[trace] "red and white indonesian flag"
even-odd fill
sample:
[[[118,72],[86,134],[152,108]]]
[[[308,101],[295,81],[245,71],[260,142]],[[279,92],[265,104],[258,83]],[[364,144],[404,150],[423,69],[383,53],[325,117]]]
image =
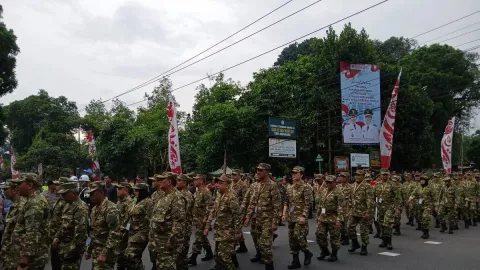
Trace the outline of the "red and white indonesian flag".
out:
[[[381,164],[382,168],[389,169],[390,167],[392,150],[394,130],[395,121],[397,105],[397,98],[399,90],[400,80],[401,75],[402,71],[400,71],[392,93],[391,100],[383,120],[381,129],[380,134],[380,144],[381,160]]]
[[[173,98],[172,96],[169,96],[169,100],[167,108],[167,113],[170,124],[168,135],[168,154],[170,169],[172,173],[181,174],[181,167],[180,150],[178,132],[178,128],[176,110]]]
[[[92,170],[94,174],[100,171],[99,161],[94,157],[96,153],[96,149],[94,137],[92,131],[88,131],[87,136],[87,143],[89,146],[89,154],[92,158]]]
[[[452,170],[451,167],[452,167],[452,163],[451,156],[452,150],[453,134],[455,121],[455,117],[452,118],[452,119],[448,121],[448,124],[445,129],[444,135],[441,141],[441,153],[442,161],[445,173],[450,174]]]
[[[15,170],[16,158],[15,153],[13,147],[11,147],[10,152],[11,158],[10,163],[10,167],[13,180],[14,179],[18,178],[18,176],[19,172]]]

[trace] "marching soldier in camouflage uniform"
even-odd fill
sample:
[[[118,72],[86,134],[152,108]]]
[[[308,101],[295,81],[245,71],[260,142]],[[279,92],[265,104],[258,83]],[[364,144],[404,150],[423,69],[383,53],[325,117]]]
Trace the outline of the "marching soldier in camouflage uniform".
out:
[[[220,194],[217,198],[213,207],[210,212],[205,224],[204,235],[208,236],[210,225],[215,219],[214,230],[216,269],[229,270],[234,270],[235,268],[232,259],[232,252],[235,248],[235,244],[240,238],[242,217],[238,200],[233,191],[229,186],[231,181],[228,176],[222,175],[218,180],[216,185]]]
[[[433,191],[435,196],[434,201],[434,207],[432,211],[432,214],[435,219],[435,228],[440,228],[440,216],[439,218],[440,203],[443,199],[444,184],[442,180],[441,182],[440,179],[441,173],[433,173],[433,179],[429,182],[431,182],[429,185],[432,190]]]
[[[286,180],[284,184],[284,179],[279,179],[281,178],[277,179],[277,185],[278,185],[281,198],[281,204],[284,205],[286,200],[286,192],[287,194],[286,182]],[[284,225],[281,219],[279,222],[279,226],[285,226],[285,223]]]
[[[26,198],[19,195],[19,191],[16,183],[10,181],[12,180],[8,180],[0,187],[4,190],[5,197],[13,202],[8,211],[5,218],[5,225],[3,235],[0,255],[0,259],[3,263],[3,268],[6,270],[16,270],[18,266],[18,251],[19,245],[13,241],[13,232],[17,223],[19,214],[21,213],[23,208],[26,201]]]
[[[155,207],[157,203],[160,199],[161,198],[165,196],[165,192],[162,191],[160,183],[162,179],[163,179],[161,174],[155,174],[154,176],[149,178],[150,179],[152,184],[152,189],[155,191],[151,194],[152,204],[152,209],[155,208]],[[154,251],[151,247],[151,245],[148,246],[150,260],[152,263],[152,270],[156,270],[156,255]]]
[[[429,186],[429,181],[428,176],[421,176],[420,183],[420,187],[414,190],[409,199],[409,204],[416,200],[417,204],[419,213],[418,215],[420,219],[419,222],[421,226],[423,234],[421,237],[424,239],[429,239],[429,230],[431,219],[432,213],[435,206],[436,197],[435,196],[435,192],[431,186]]]
[[[67,204],[63,197],[59,195],[53,204],[51,213],[52,213],[50,221],[50,227],[49,225],[51,239],[49,243],[52,243],[55,234],[61,226],[62,222],[63,211]],[[53,248],[53,245],[50,250],[51,252],[51,264],[52,270],[60,270],[62,266],[62,262],[61,257],[58,252],[58,248]],[[57,192],[60,186],[63,183],[69,182],[70,179],[67,177],[60,177],[59,179],[53,182],[53,184],[57,185]]]
[[[126,270],[128,261],[125,250],[127,246],[128,242],[128,230],[127,226],[129,217],[128,215],[131,208],[134,202],[129,193],[131,186],[128,182],[121,182],[117,184],[113,184],[117,187],[117,192],[118,200],[116,204],[119,212],[119,229],[122,236],[119,245],[119,255],[117,261],[117,270]]]
[[[157,203],[154,208],[150,224],[149,239],[149,246],[155,251],[156,257],[156,265],[157,269],[176,269],[176,260],[178,255],[176,249],[179,245],[183,244],[183,228],[186,218],[186,201],[179,191],[175,190],[177,175],[169,173],[164,174],[156,178],[160,180],[160,188],[165,194]]]
[[[85,256],[86,261],[92,258],[92,270],[113,270],[119,254],[119,245],[122,237],[123,231],[119,220],[120,214],[116,204],[108,200],[106,196],[107,193],[105,183],[101,182],[91,182],[89,186],[90,199],[93,206],[90,216],[91,224],[91,240],[90,244],[87,248]]]
[[[412,175],[409,173],[404,173],[405,181],[402,186],[403,199],[404,198],[407,202],[411,193],[412,193],[416,186],[414,182],[412,180]],[[405,203],[405,207],[406,215],[409,221],[405,224],[407,225],[414,226],[414,213],[412,205]]]
[[[415,202],[413,202],[412,207],[413,214],[415,219],[417,223],[417,227],[416,230],[422,230],[421,227],[421,217],[419,216],[420,210],[419,212],[418,204]],[[420,187],[420,182],[421,174],[417,172],[414,177],[414,187],[412,188],[412,192],[416,189]]]
[[[316,239],[321,249],[321,255],[316,259],[323,260],[326,256],[330,256],[327,261],[333,262],[338,260],[337,253],[340,247],[341,225],[344,220],[344,211],[343,206],[346,204],[343,202],[344,196],[340,190],[336,186],[336,180],[334,175],[328,175],[325,180],[327,188],[317,195],[318,199],[317,210],[316,217],[317,215],[317,220]],[[330,245],[332,250],[331,254],[328,249],[327,234],[330,234]]]
[[[376,199],[376,205],[378,209],[378,214],[377,219],[379,223],[381,229],[380,234],[382,239],[382,243],[378,246],[382,248],[386,247],[389,251],[393,249],[392,244],[392,227],[395,222],[395,215],[398,214],[398,209],[395,208],[401,204],[401,200],[400,191],[395,189],[394,185],[389,181],[390,171],[382,169],[381,172],[381,182],[376,183],[374,187],[374,195]]]
[[[198,188],[195,194],[193,210],[193,222],[196,229],[195,234],[195,240],[192,246],[192,253],[187,264],[192,265],[197,265],[196,257],[202,252],[202,248],[206,250],[206,254],[202,261],[207,261],[213,259],[213,253],[208,239],[203,233],[205,226],[205,222],[208,216],[210,208],[213,202],[212,199],[212,193],[207,189],[206,184],[206,179],[204,175],[197,174],[194,178],[193,176],[195,186]]]
[[[235,170],[232,170],[232,180],[231,189],[234,193],[235,194],[238,201],[239,201],[239,205],[242,203],[246,193],[248,189],[246,185],[242,180],[241,182],[241,171],[237,169],[233,169]],[[236,249],[236,253],[244,253],[248,252],[248,250],[245,244],[245,240],[242,232],[240,240],[238,244],[239,246],[237,250]],[[236,267],[238,264],[236,256],[232,258]]]
[[[342,207],[346,213],[348,213],[350,205],[350,201],[349,197],[351,192],[351,185],[347,182],[348,174],[346,173],[340,173],[336,180],[337,184],[337,188],[343,195],[344,196],[343,201],[344,205]],[[349,237],[347,231],[347,227],[344,221],[342,221],[341,234],[341,244],[344,245],[349,245]]]
[[[294,269],[301,268],[298,252],[303,251],[305,255],[304,264],[306,266],[310,265],[313,254],[308,249],[307,237],[309,230],[307,219],[309,210],[312,203],[312,190],[302,179],[304,175],[304,167],[297,166],[292,169],[293,184],[292,184],[287,191],[286,198],[283,208],[282,221],[288,220],[288,232],[290,251],[293,257],[292,264],[288,265],[288,269]]]
[[[47,201],[44,196],[37,191],[40,186],[38,175],[31,173],[20,173],[17,179],[10,180],[18,185],[19,195],[26,198],[26,201],[18,216],[17,223],[13,231],[12,242],[18,245],[18,255],[15,256],[20,259],[17,261],[18,269],[43,269],[47,263],[49,246],[49,214],[50,210]]]
[[[55,229],[56,232],[53,238],[52,248],[58,250],[57,254],[59,254],[61,267],[62,270],[79,270],[81,263],[83,254],[85,250],[85,243],[87,239],[88,213],[88,207],[79,197],[79,191],[76,182],[65,182],[61,184],[57,193],[61,194],[66,204],[61,219],[61,225]]]
[[[404,191],[402,187],[401,181],[401,177],[398,175],[393,175],[391,178],[392,183],[394,186],[397,192],[400,194],[401,200],[399,204],[395,206],[395,220],[394,227],[393,225],[394,230],[392,234],[397,236],[401,235],[400,229],[401,221],[401,216],[405,202],[407,201],[404,196]],[[411,194],[408,194],[407,197]]]
[[[178,175],[176,186],[176,188],[183,197],[186,202],[185,207],[186,218],[183,227],[183,239],[182,243],[178,247],[178,255],[176,264],[177,270],[181,270],[188,269],[188,254],[190,243],[190,237],[192,232],[193,214],[194,199],[192,194],[187,187],[190,179],[187,175]]]
[[[265,265],[265,270],[274,270],[272,248],[273,238],[273,234],[278,228],[278,221],[280,217],[282,209],[279,191],[277,185],[269,179],[269,172],[271,168],[269,164],[261,163],[256,167],[256,175],[258,176],[259,182],[250,200],[244,224],[247,227],[253,214],[256,213],[256,228],[258,236],[258,244],[261,257]]]
[[[473,226],[477,226],[477,204],[479,193],[480,188],[478,183],[473,177],[473,175],[471,171],[467,171],[465,175],[465,190],[464,188],[465,193],[466,207],[466,212],[468,213],[466,218],[468,224]]]
[[[352,240],[352,245],[348,252],[355,252],[360,246],[357,237],[357,233],[356,229],[357,225],[360,225],[360,234],[362,243],[360,255],[367,255],[367,246],[369,243],[369,231],[373,214],[373,194],[370,190],[370,185],[364,181],[365,172],[362,170],[356,170],[355,183],[352,185],[351,192],[349,197],[351,201],[348,232],[351,240]]]
[[[142,258],[143,253],[148,243],[148,236],[150,220],[153,208],[153,203],[149,195],[149,188],[147,183],[138,183],[133,187],[136,200],[133,204],[129,211],[129,222],[126,227],[128,228],[128,243],[125,252],[127,259],[127,270],[143,270],[144,268]]]
[[[258,243],[257,222],[256,213],[252,213],[254,214],[251,217],[251,230],[250,228],[252,240],[254,244],[255,250],[256,248],[256,253],[254,257],[249,260],[252,262],[260,262],[261,260],[261,256],[259,247]],[[251,198],[256,190],[258,190],[259,184],[257,175],[255,175],[255,182],[252,183],[246,193],[240,208],[245,219],[247,212],[247,211],[250,204]]]
[[[445,189],[444,193],[445,195],[442,203],[442,207],[441,211],[442,213],[441,228],[440,232],[445,232],[447,228],[447,222],[448,224],[448,233],[453,235],[453,229],[455,224],[456,208],[457,203],[456,191],[456,186],[451,184],[452,180],[449,176],[443,178],[445,185]]]

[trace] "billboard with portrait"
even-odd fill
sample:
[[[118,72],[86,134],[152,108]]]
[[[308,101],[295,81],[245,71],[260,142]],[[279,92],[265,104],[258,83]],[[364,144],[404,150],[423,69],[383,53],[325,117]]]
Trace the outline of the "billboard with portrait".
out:
[[[342,130],[343,142],[346,144],[378,144],[381,124],[381,110],[380,87],[380,70],[379,66],[370,64],[353,64],[342,61],[340,63],[340,74],[342,109]]]

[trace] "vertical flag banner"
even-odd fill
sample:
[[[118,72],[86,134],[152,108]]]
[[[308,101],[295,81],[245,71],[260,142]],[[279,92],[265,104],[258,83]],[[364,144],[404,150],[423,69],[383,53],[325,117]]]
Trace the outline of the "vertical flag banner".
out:
[[[14,179],[18,178],[18,176],[19,172],[15,170],[16,158],[15,153],[13,147],[11,147],[10,152],[11,158],[10,163],[10,167],[13,180]]]
[[[92,170],[93,174],[98,174],[96,173],[100,172],[100,167],[99,162],[96,158],[95,156],[96,152],[95,140],[94,139],[93,133],[90,129],[87,134],[87,143],[89,146],[89,155],[91,156],[92,160]]]
[[[451,156],[452,152],[453,134],[455,121],[455,117],[452,118],[452,119],[448,121],[448,124],[445,129],[444,135],[441,141],[441,154],[444,171],[445,173],[450,174],[452,171],[452,163]]]
[[[379,144],[379,129],[381,121],[380,99],[380,67],[372,64],[352,64],[342,61],[340,63],[340,79],[342,107],[341,105],[343,123],[342,128],[343,142],[346,144]]]
[[[178,174],[182,174],[181,165],[180,152],[180,148],[178,134],[178,128],[176,110],[173,98],[172,96],[169,96],[169,101],[167,107],[167,113],[170,126],[168,134],[168,155],[171,172]]]
[[[381,163],[381,167],[386,169],[390,168],[393,140],[395,119],[396,115],[397,103],[398,92],[399,92],[400,79],[402,71],[400,71],[392,93],[391,99],[387,110],[382,123],[380,135],[380,145]]]
[[[0,154],[0,169],[2,169],[3,171],[4,167],[4,161],[3,156],[4,155]]]

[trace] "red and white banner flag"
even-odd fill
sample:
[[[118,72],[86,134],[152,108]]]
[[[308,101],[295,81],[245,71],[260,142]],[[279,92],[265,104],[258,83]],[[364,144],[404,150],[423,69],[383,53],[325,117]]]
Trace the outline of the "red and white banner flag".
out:
[[[10,167],[12,176],[12,180],[13,179],[19,178],[18,177],[19,172],[15,170],[16,158],[15,153],[13,147],[11,147],[10,152],[11,158],[10,163]]]
[[[451,155],[452,151],[453,135],[455,121],[455,117],[452,118],[452,119],[448,121],[448,124],[445,129],[444,135],[441,141],[441,154],[444,171],[445,173],[450,174],[452,171],[452,164]]]
[[[170,124],[168,135],[168,155],[170,168],[171,172],[178,174],[182,173],[181,167],[180,150],[179,140],[178,133],[178,128],[176,110],[173,98],[172,96],[169,96],[169,100],[167,108],[167,113]]]
[[[380,133],[380,141],[381,163],[381,167],[387,169],[391,168],[390,167],[392,150],[394,130],[395,121],[397,105],[397,98],[399,90],[400,80],[401,75],[402,71],[400,71],[394,89],[393,89],[390,103],[384,117]]]
[[[89,154],[92,158],[92,170],[94,174],[95,174],[100,171],[100,168],[99,163],[95,156],[96,152],[95,140],[94,139],[93,133],[90,129],[87,134],[87,143],[89,146]]]

